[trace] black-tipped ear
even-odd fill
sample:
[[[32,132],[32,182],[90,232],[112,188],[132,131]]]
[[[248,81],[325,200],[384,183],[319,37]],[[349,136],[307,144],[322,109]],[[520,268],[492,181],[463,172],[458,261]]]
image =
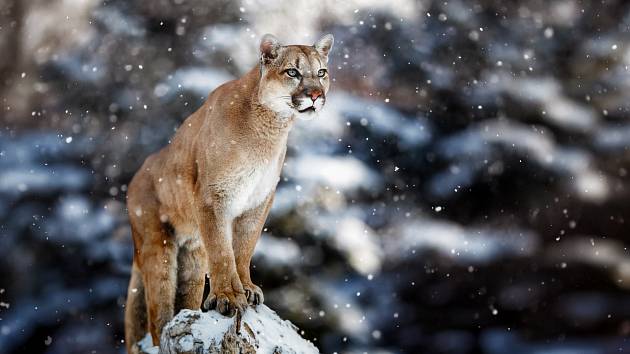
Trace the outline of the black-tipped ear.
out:
[[[334,43],[334,38],[332,34],[326,34],[317,41],[314,45],[315,48],[319,54],[325,57],[327,57]]]
[[[267,63],[277,58],[279,50],[281,46],[280,42],[274,35],[270,34],[266,34],[261,38],[260,48],[261,56],[264,62]]]

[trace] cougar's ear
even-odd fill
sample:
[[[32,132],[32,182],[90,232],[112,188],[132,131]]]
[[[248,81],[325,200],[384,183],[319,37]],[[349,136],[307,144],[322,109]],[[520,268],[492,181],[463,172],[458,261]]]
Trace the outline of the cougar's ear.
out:
[[[279,51],[282,46],[279,41],[274,35],[270,34],[265,34],[261,40],[260,46],[261,58],[265,64],[275,60],[278,56]]]
[[[313,45],[319,54],[325,57],[327,57],[334,43],[334,38],[332,34],[327,34],[323,36]]]

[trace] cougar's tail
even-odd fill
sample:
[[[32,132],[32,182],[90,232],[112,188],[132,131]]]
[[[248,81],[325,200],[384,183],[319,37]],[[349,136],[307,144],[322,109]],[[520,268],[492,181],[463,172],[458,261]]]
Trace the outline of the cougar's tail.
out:
[[[147,311],[146,307],[144,286],[141,273],[135,262],[133,264],[127,295],[125,314],[125,340],[128,354],[135,354],[139,352],[136,343],[146,335],[147,331]]]

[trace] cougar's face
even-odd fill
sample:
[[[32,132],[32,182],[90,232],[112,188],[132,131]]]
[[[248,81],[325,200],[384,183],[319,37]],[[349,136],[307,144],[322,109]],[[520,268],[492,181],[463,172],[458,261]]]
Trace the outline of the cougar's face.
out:
[[[328,55],[333,43],[333,35],[326,35],[312,46],[295,45],[285,46],[280,45],[274,37],[266,34],[261,43],[261,80],[259,96],[262,103],[277,113],[282,118],[287,118],[295,116],[302,119],[310,120],[322,109],[326,101],[326,97],[330,84],[328,69]]]

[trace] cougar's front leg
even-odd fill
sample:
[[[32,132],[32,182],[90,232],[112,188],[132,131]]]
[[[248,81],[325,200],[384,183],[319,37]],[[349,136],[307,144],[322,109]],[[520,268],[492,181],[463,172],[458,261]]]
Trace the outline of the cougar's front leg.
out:
[[[247,305],[247,301],[243,287],[237,273],[234,255],[231,243],[232,234],[231,221],[220,209],[203,202],[198,208],[201,214],[199,219],[200,223],[201,236],[204,242],[208,256],[208,260],[210,283],[210,292],[201,308],[205,310],[215,309],[220,313],[226,316],[234,316],[237,310],[244,310]]]
[[[269,197],[258,207],[245,212],[234,221],[234,230],[232,242],[238,275],[244,288],[248,303],[252,305],[257,305],[264,302],[264,298],[262,290],[251,281],[250,270],[250,265],[256,244],[260,236],[273,200],[273,192]]]

